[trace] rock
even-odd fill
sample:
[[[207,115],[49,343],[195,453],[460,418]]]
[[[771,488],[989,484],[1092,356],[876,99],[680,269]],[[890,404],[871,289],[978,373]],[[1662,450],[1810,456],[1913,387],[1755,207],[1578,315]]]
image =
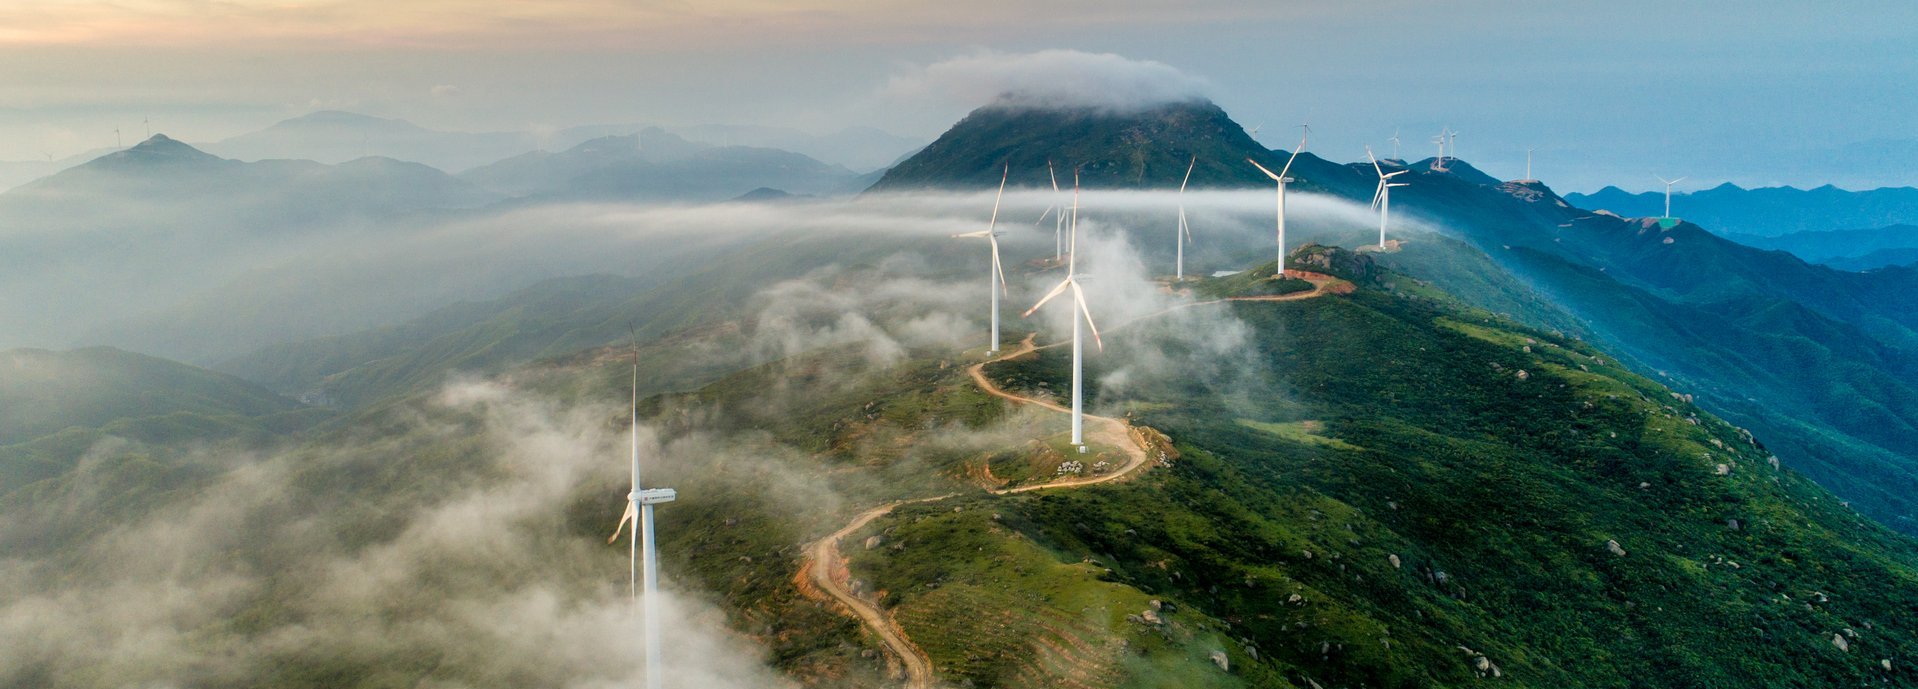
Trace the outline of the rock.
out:
[[[1741,529],[1741,522],[1737,519],[1727,519],[1727,527],[1731,530],[1736,531]]]
[[[1638,487],[1642,490],[1647,489],[1652,485],[1648,482],[1641,482]]]
[[[1524,381],[1529,379],[1530,375],[1527,371],[1521,369],[1517,371],[1515,375],[1518,380]]]
[[[1215,650],[1210,653],[1211,660],[1223,671],[1230,671],[1228,654],[1221,650]]]
[[[1481,672],[1485,672],[1489,670],[1491,666],[1490,660],[1484,656],[1477,656],[1473,662],[1475,668]]]
[[[872,550],[884,544],[884,539],[883,535],[874,535],[864,540],[864,549],[868,550]]]
[[[1165,605],[1159,599],[1153,599],[1149,601],[1149,607],[1155,611],[1162,611]]]
[[[1613,554],[1617,556],[1625,556],[1626,552],[1616,540],[1608,540],[1605,547]]]
[[[1881,659],[1881,667],[1887,672],[1892,671],[1892,662],[1888,659]]]
[[[1301,595],[1295,593],[1290,595],[1287,600],[1288,603],[1298,604],[1303,602],[1303,599]]]
[[[1159,625],[1163,623],[1163,620],[1157,612],[1149,609],[1142,612],[1140,616],[1146,623],[1153,625]]]
[[[1729,475],[1732,470],[1730,465],[1723,463],[1715,464],[1715,471],[1716,475],[1723,476]]]
[[[1312,559],[1313,553],[1308,550],[1304,550],[1303,555],[1304,559]]]
[[[1389,563],[1396,569],[1401,568],[1401,558],[1396,554],[1392,554],[1388,556]]]
[[[1841,651],[1849,652],[1849,643],[1844,636],[1845,635],[1835,633],[1832,638],[1832,644]]]

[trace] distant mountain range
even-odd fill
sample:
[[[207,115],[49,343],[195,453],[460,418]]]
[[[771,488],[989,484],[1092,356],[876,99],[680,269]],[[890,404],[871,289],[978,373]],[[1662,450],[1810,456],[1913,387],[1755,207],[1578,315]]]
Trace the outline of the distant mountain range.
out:
[[[1785,187],[1745,189],[1729,183],[1705,190],[1672,195],[1672,213],[1721,235],[1777,236],[1799,232],[1841,230],[1918,224],[1918,187],[1890,187],[1864,191],[1848,191],[1829,185],[1807,190]],[[1663,215],[1663,192],[1630,193],[1613,186],[1592,194],[1567,194],[1567,201],[1582,208],[1607,210],[1628,217],[1646,217]]]
[[[788,192],[806,194],[833,194],[857,192],[872,180],[841,166],[829,165],[801,154],[776,149],[698,144],[654,127],[633,135],[598,137],[561,152],[535,151],[463,172],[459,178],[502,194],[541,200],[594,200],[706,202],[736,198],[755,189],[768,187]]]
[[[1918,261],[1918,225],[1894,225],[1877,229],[1808,231],[1772,236],[1733,234],[1723,234],[1727,238],[1752,247],[1787,251],[1809,262],[1820,263],[1844,270],[1858,271],[1894,265],[1907,265]]]
[[[668,130],[637,124],[588,125],[540,131],[458,132],[429,129],[406,121],[338,111],[320,111],[283,121],[255,132],[204,145],[204,150],[226,157],[244,160],[288,158],[334,163],[375,155],[419,162],[451,172],[461,172],[530,152],[567,150],[608,136],[631,136],[644,130],[667,131],[712,146],[744,146],[785,149],[864,172],[885,166],[919,146],[920,142],[870,128],[851,128],[821,136],[786,128],[714,125],[698,125]]]

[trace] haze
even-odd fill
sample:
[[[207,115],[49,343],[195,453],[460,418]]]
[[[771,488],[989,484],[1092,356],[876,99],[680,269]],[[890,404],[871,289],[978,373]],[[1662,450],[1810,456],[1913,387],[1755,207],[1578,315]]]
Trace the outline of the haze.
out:
[[[139,141],[149,128],[191,143],[218,141],[316,110],[335,109],[408,120],[428,128],[464,131],[536,131],[590,124],[766,125],[826,134],[852,126],[874,127],[924,143],[977,103],[972,89],[904,88],[950,62],[1055,49],[1122,55],[1184,74],[1274,148],[1294,142],[1300,121],[1315,123],[1314,149],[1340,161],[1362,158],[1362,144],[1382,148],[1397,127],[1410,154],[1425,155],[1439,126],[1459,130],[1457,154],[1502,177],[1521,175],[1525,148],[1538,147],[1536,174],[1562,191],[1653,187],[1652,174],[1689,175],[1688,188],[1718,184],[1870,187],[1918,183],[1906,160],[1918,152],[1917,120],[1876,114],[1918,110],[1918,92],[1897,85],[1918,82],[1918,10],[1903,2],[1848,2],[1842,11],[1798,3],[1369,3],[1361,10],[1306,3],[1212,2],[1177,9],[1136,2],[896,4],[853,1],[670,3],[587,0],[504,4],[460,0],[267,2],[24,0],[0,6],[0,160],[43,161],[106,149]]]

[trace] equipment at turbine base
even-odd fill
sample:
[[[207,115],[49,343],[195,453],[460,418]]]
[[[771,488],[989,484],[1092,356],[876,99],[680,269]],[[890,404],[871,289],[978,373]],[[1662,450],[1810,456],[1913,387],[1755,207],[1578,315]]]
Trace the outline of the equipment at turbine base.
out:
[[[1657,222],[1661,229],[1669,230],[1675,227],[1682,219],[1677,218],[1667,217],[1661,217]]]

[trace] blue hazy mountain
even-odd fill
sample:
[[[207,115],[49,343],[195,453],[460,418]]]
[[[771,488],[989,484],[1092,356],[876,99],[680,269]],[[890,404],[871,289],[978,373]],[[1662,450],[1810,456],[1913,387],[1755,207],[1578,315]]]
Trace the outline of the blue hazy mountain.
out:
[[[803,194],[830,194],[855,192],[862,177],[845,167],[823,163],[805,155],[777,149],[697,144],[654,127],[634,135],[600,137],[559,152],[533,151],[461,173],[461,179],[502,194],[545,201],[647,201],[706,202],[732,199],[762,186]]]
[[[1778,236],[1798,232],[1840,230],[1918,224],[1918,187],[1889,187],[1863,191],[1850,191],[1828,185],[1806,190],[1789,187],[1771,187],[1746,189],[1728,183],[1704,190],[1673,194],[1672,213],[1722,235]],[[1629,193],[1612,185],[1590,195],[1573,193],[1566,200],[1582,208],[1607,210],[1625,216],[1662,216],[1665,198],[1662,192]]]

